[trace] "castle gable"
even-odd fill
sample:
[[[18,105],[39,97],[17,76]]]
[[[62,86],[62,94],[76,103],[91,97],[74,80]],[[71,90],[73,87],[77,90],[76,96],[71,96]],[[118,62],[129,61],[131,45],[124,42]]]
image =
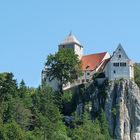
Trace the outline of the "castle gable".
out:
[[[123,78],[124,79],[133,79],[134,76],[133,71],[134,71],[133,68],[133,64],[131,65],[130,63],[131,61],[125,52],[122,46],[120,45],[122,44],[119,44],[116,50],[113,54],[106,68],[107,68],[106,71],[106,75],[109,79],[110,80],[115,80]]]
[[[124,60],[127,61],[128,60],[129,61],[130,60],[123,48],[121,44],[119,44],[117,48],[113,54],[111,60],[112,61],[120,61]]]

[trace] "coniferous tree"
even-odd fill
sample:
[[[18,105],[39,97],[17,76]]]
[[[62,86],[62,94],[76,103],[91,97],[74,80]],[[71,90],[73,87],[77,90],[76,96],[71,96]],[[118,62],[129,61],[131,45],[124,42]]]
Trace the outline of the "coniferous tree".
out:
[[[27,91],[27,88],[23,79],[22,79],[19,85],[19,93],[21,98],[23,98],[25,95]]]
[[[86,111],[83,116],[82,123],[78,125],[75,125],[75,128],[70,130],[70,135],[72,139],[73,140],[86,140],[84,139],[91,140],[105,140],[104,136],[101,132],[99,122],[97,120],[94,122],[90,119],[89,115]]]
[[[104,112],[102,108],[101,111],[99,115],[99,119],[101,127],[101,133],[105,136],[105,140],[110,140],[111,139],[109,133],[107,123],[105,112]]]
[[[36,94],[33,95],[33,105],[34,103],[33,111],[36,118],[34,119],[36,120],[35,125],[35,131],[36,135],[39,131],[40,138],[41,136],[43,140],[46,139],[52,140],[57,136],[62,137],[60,136],[64,136],[67,137],[66,130],[66,129],[62,121],[62,117],[57,106],[54,104],[53,95],[53,91],[45,86],[42,87],[41,87],[37,90]]]
[[[140,88],[140,64],[136,63],[134,66],[134,77],[135,81]]]
[[[91,120],[90,116],[90,112],[88,111],[88,107],[85,106],[83,112],[85,114],[81,114],[81,117],[78,117],[78,115],[73,115],[70,124],[66,125],[64,124],[62,111],[60,112],[60,105],[63,105],[63,110],[68,110],[63,112],[65,114],[71,115],[76,109],[77,101],[75,100],[80,99],[86,103],[88,100],[82,100],[81,96],[84,97],[84,94],[76,94],[75,98],[75,94],[67,91],[61,97],[62,102],[58,103],[60,100],[56,97],[57,93],[50,88],[44,85],[36,89],[34,88],[27,88],[23,79],[18,88],[16,81],[11,73],[4,73],[0,75],[0,139],[5,140],[13,140],[11,139],[20,140],[39,140],[37,139],[44,140],[84,140],[86,139],[91,140],[110,140],[105,115],[103,111],[99,114],[99,121],[96,119],[95,121]],[[69,107],[72,106],[72,108]]]

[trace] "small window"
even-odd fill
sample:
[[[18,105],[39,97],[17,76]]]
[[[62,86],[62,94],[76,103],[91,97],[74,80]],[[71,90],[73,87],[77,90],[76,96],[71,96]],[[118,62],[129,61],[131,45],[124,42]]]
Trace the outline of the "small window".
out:
[[[62,48],[65,48],[65,45],[63,45]]]
[[[119,51],[121,51],[121,48],[119,48]]]
[[[86,82],[89,82],[89,79],[86,79]]]
[[[119,55],[119,58],[121,58],[121,55]]]
[[[119,63],[113,63],[113,66],[118,67],[119,67]]]
[[[88,72],[87,75],[88,76],[91,74]]]
[[[123,62],[119,64],[121,65],[119,66],[126,67],[126,63],[124,62]]]
[[[116,71],[114,69],[113,73],[116,74]]]

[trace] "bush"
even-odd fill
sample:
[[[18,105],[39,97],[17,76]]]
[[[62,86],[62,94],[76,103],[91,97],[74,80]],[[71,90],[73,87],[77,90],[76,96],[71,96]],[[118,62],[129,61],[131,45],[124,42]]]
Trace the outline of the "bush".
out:
[[[134,66],[134,79],[137,85],[140,87],[140,64],[136,63]]]

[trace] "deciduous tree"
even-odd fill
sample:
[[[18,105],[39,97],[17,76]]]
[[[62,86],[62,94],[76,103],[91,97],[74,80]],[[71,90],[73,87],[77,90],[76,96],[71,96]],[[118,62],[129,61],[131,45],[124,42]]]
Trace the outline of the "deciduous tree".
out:
[[[56,78],[58,81],[60,91],[63,95],[63,89],[62,91],[63,85],[64,85],[68,83],[69,82],[73,82],[76,78],[77,80],[77,76],[81,74],[81,63],[78,57],[78,55],[76,55],[72,49],[63,49],[59,51],[53,55],[52,54],[48,56],[46,64],[45,64],[48,68],[48,75],[50,78],[50,80],[52,80]]]

